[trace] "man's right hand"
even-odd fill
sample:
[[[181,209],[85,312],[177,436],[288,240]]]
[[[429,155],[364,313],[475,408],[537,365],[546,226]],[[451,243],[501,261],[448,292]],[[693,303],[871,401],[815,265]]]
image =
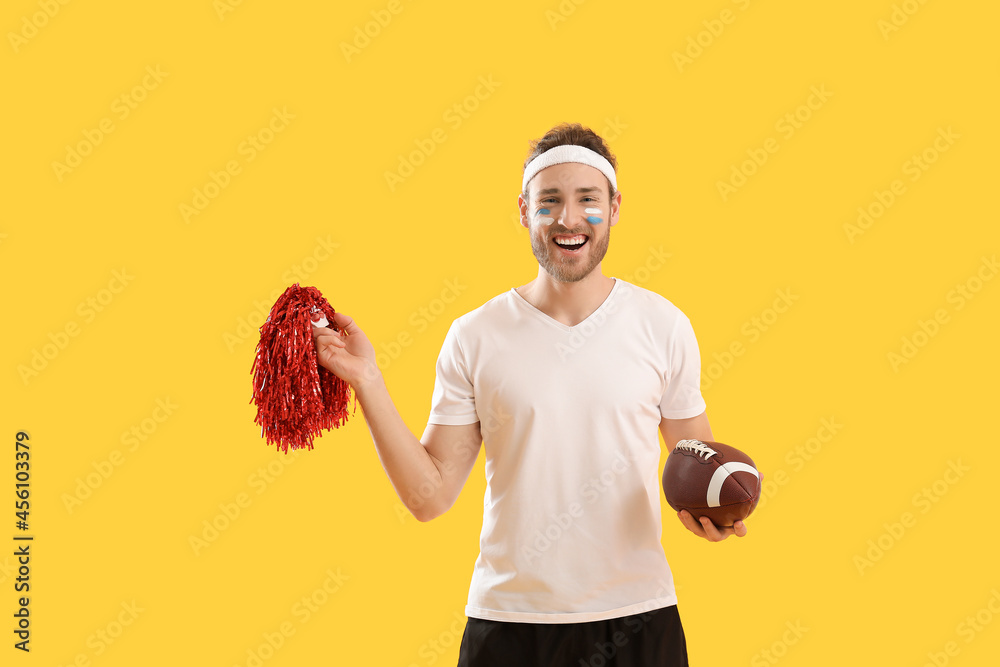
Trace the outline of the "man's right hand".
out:
[[[376,363],[376,354],[373,346],[352,318],[338,311],[333,318],[339,332],[327,327],[313,327],[312,331],[317,351],[319,364],[350,384],[355,391],[369,382],[381,376]]]
[[[717,526],[707,517],[703,516],[696,520],[689,511],[685,509],[678,512],[678,517],[686,528],[697,535],[706,539],[711,542],[719,542],[733,535],[744,537],[747,533],[747,529],[743,521],[736,521],[733,526],[721,527]]]

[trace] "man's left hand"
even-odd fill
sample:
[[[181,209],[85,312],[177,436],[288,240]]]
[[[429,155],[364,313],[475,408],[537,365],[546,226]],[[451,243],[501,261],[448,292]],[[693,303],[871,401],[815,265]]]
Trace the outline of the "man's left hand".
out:
[[[709,518],[704,516],[697,520],[686,510],[681,510],[678,514],[679,519],[686,528],[700,537],[702,537],[712,542],[718,542],[723,540],[732,535],[739,537],[744,537],[747,533],[747,529],[743,521],[736,521],[733,526],[725,527],[719,527],[713,524]]]

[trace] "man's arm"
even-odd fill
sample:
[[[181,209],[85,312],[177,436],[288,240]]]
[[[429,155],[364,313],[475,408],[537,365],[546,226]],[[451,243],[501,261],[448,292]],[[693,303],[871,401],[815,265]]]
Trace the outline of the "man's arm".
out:
[[[714,441],[707,414],[703,412],[698,416],[686,419],[661,419],[660,430],[669,454],[680,440],[693,439],[705,441]],[[714,525],[708,517],[701,517],[700,521],[695,519],[687,510],[683,510],[677,514],[684,526],[689,530],[699,536],[714,542],[720,541],[731,535],[742,537],[748,532],[742,520],[735,522],[733,526],[720,528]]]
[[[415,517],[422,522],[430,521],[451,508],[464,485],[478,456],[482,440],[479,421],[466,425],[450,425],[428,424],[421,440],[417,440],[399,414],[379,373],[378,379],[358,387],[356,392],[380,460],[398,496]]]
[[[707,441],[714,441],[706,411],[697,416],[686,419],[661,419],[660,428],[669,454],[679,440],[692,439]]]
[[[392,400],[376,363],[374,348],[352,318],[338,312],[334,321],[340,332],[327,328],[316,328],[313,332],[320,364],[350,384],[361,407],[381,463],[397,495],[419,521],[428,521],[443,513],[453,505],[475,462],[482,442],[479,422],[460,426],[428,425],[421,440],[417,439],[402,419]]]

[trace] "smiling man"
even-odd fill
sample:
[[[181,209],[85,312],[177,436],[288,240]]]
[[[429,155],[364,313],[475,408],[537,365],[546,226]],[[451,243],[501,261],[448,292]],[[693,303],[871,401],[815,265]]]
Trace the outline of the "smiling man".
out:
[[[484,443],[487,484],[479,554],[472,575],[458,667],[617,665],[621,667],[689,664],[672,577],[661,543],[660,433],[669,451],[681,439],[713,440],[699,387],[700,355],[689,319],[663,296],[602,273],[601,266],[621,205],[615,158],[599,135],[578,124],[561,124],[531,144],[517,205],[539,267],[537,277],[492,299],[452,322],[438,358],[430,418],[420,441],[407,429],[387,392],[371,344],[350,317],[337,313],[340,335],[326,328],[314,331],[320,363],[353,385],[382,463],[398,495],[417,518],[426,522],[452,507]],[[710,542],[747,534],[742,522],[722,529],[682,511],[678,518],[687,529]]]

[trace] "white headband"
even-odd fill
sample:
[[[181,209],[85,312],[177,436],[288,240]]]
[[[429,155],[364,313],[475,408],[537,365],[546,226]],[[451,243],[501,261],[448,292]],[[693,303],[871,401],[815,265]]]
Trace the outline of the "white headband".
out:
[[[556,164],[571,162],[582,163],[600,170],[609,180],[613,189],[617,190],[616,174],[610,162],[597,152],[579,145],[559,145],[541,154],[529,162],[524,172],[521,191],[525,191],[530,180],[541,170]]]

